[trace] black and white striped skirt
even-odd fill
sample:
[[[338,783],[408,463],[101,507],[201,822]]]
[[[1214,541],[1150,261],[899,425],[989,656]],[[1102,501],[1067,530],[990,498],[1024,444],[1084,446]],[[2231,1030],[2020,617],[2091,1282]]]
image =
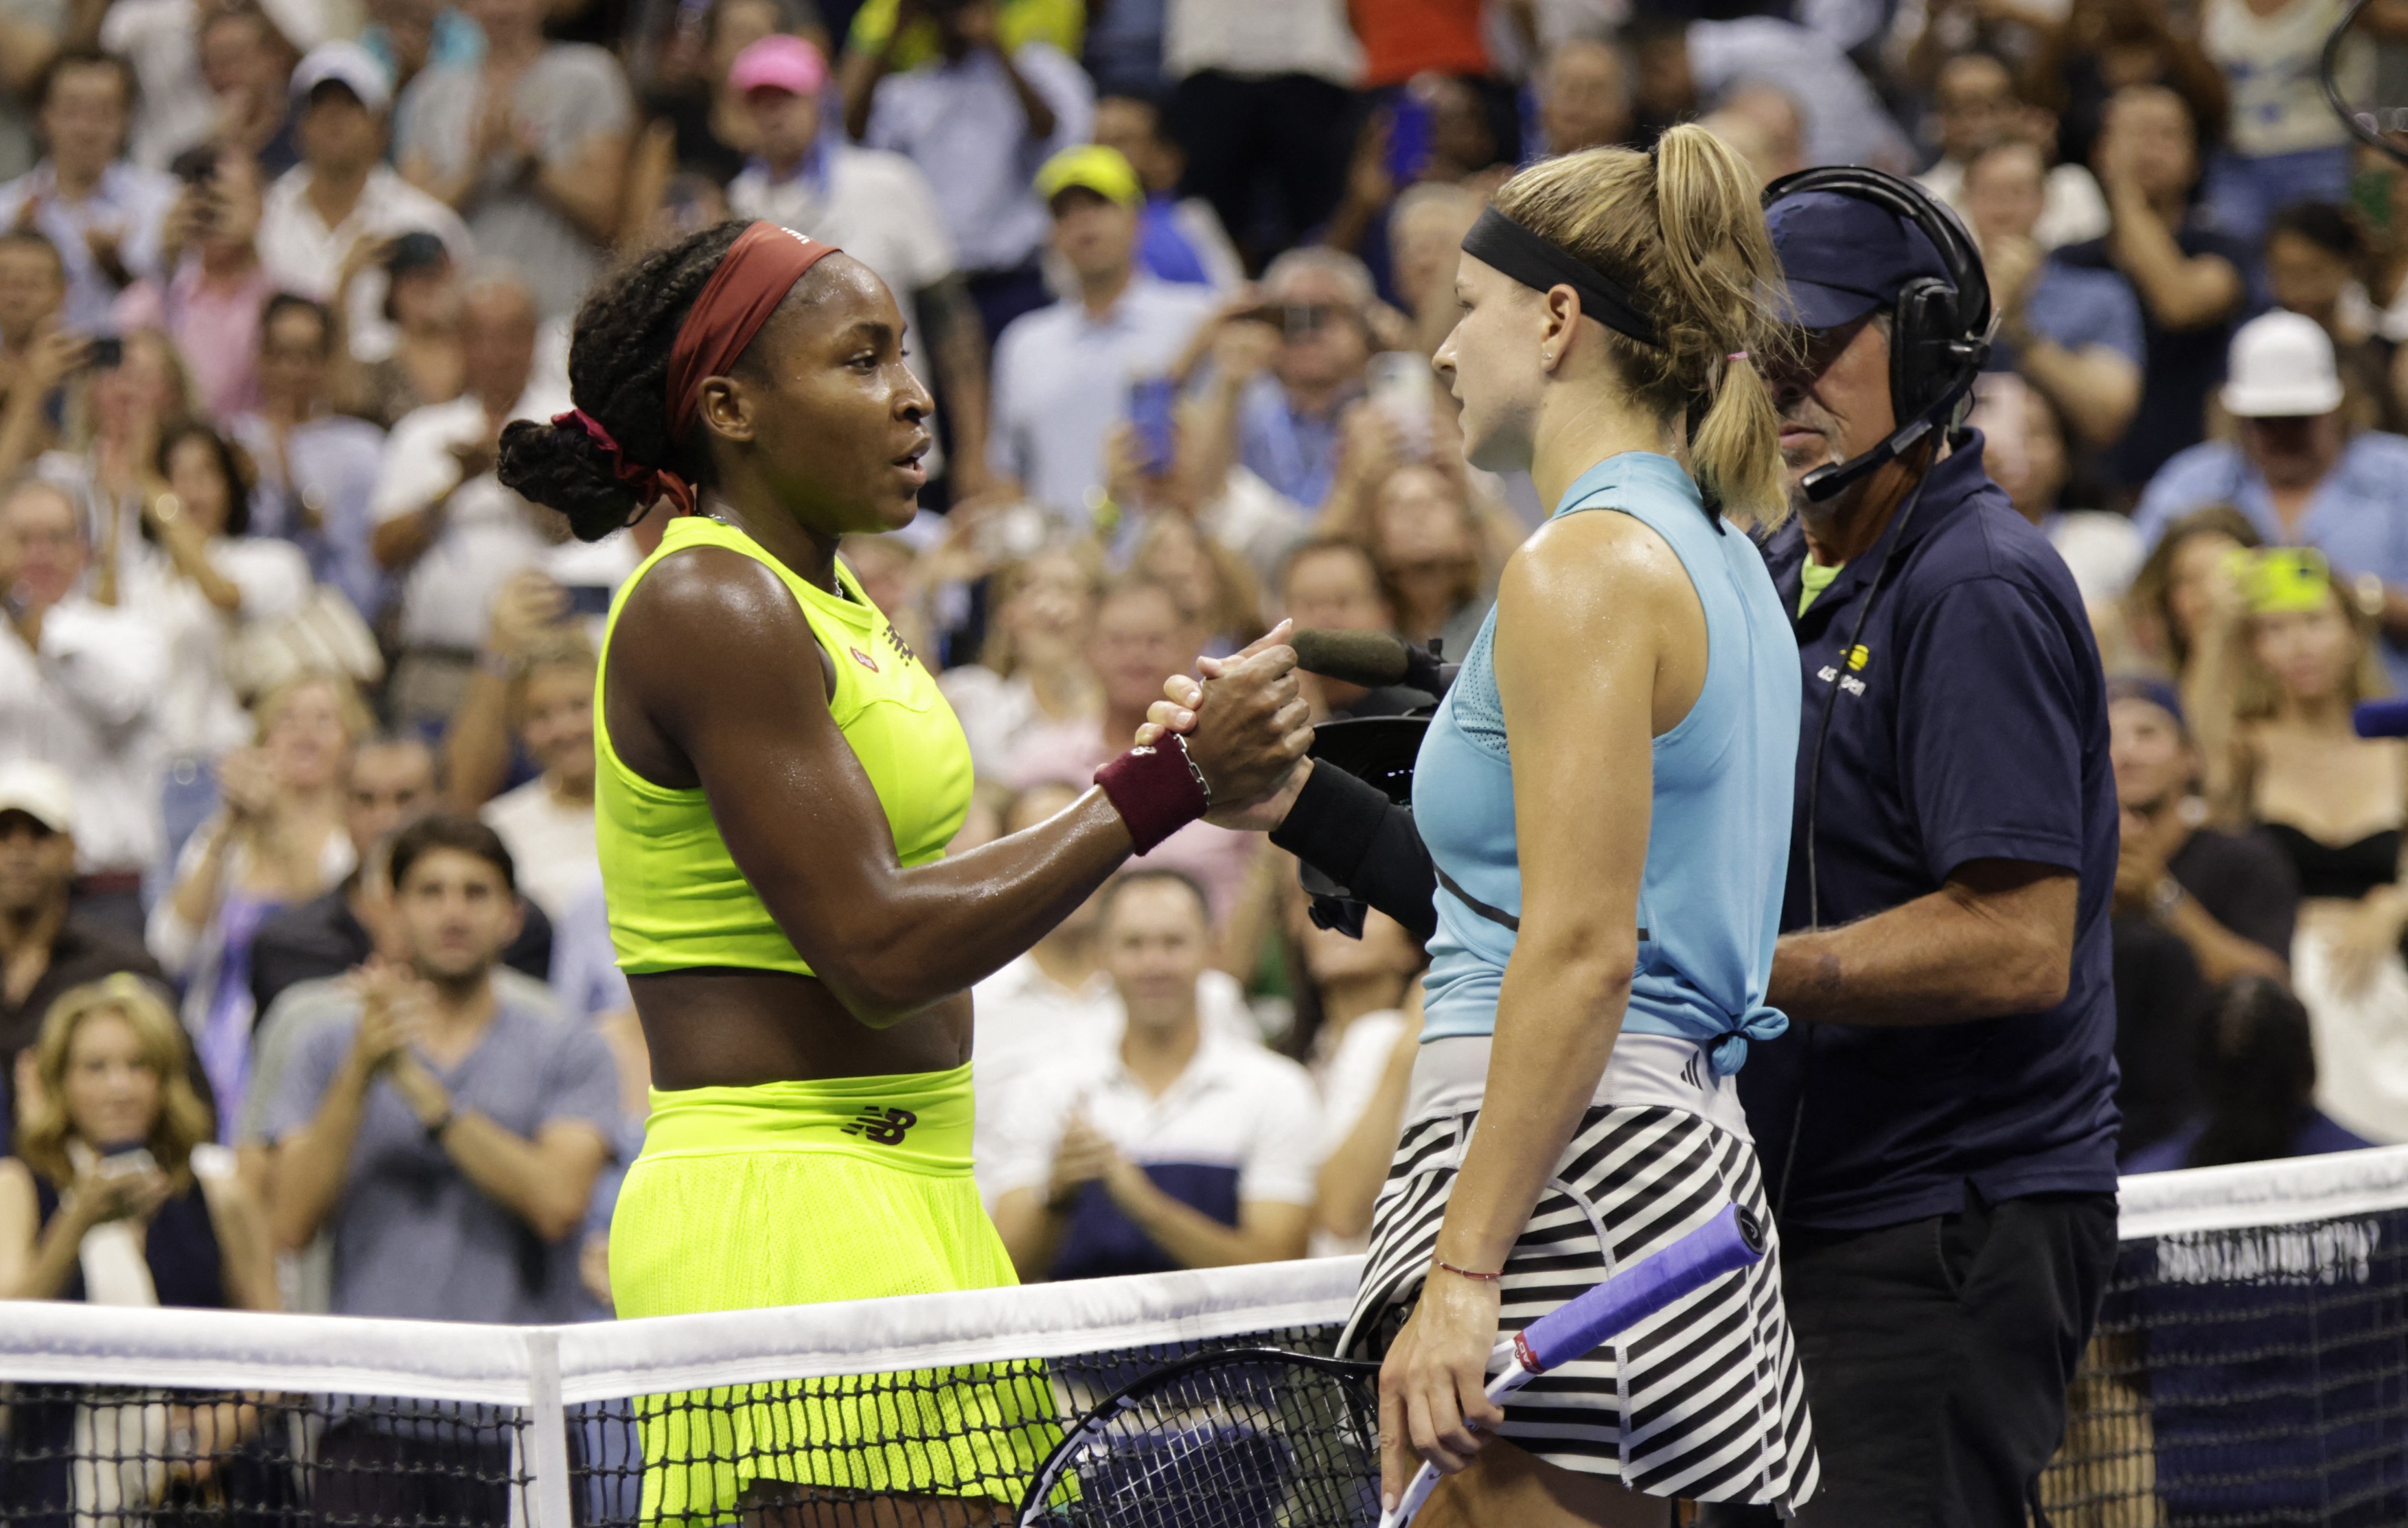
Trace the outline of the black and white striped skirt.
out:
[[[1588,1357],[1540,1377],[1508,1401],[1499,1435],[1556,1466],[1612,1478],[1647,1495],[1773,1505],[1784,1514],[1813,1492],[1819,1471],[1795,1345],[1780,1299],[1777,1240],[1770,1254],[1743,1275],[1723,1279],[1648,1318]],[[1646,1102],[1598,1105],[1585,1113],[1504,1267],[1500,1328],[1515,1332],[1586,1290],[1615,1268],[1659,1250],[1736,1201],[1771,1227],[1758,1164],[1750,1141],[1690,1110]],[[1477,1116],[1477,1109],[1423,1115],[1408,1123],[1376,1206],[1363,1283],[1339,1350],[1346,1357],[1382,1357],[1410,1315],[1430,1264],[1447,1197]]]

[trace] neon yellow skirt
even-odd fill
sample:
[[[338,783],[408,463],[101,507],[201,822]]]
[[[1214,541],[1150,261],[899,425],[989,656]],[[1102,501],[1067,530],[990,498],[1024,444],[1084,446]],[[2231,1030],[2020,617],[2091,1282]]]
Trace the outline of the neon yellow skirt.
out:
[[[652,1092],[644,1149],[628,1172],[612,1221],[609,1248],[613,1297],[621,1318],[719,1311],[1012,1285],[1018,1279],[971,1178],[971,1068],[947,1072]],[[759,1481],[781,1481],[832,1494],[971,1496],[1015,1502],[1059,1435],[1050,1381],[1031,1363],[817,1379],[646,1397],[637,1403],[645,1456],[643,1519],[724,1521]]]

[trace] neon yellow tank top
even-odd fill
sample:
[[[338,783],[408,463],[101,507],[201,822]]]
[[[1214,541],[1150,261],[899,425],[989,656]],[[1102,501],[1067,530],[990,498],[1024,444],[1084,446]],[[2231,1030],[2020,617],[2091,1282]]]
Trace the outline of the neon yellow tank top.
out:
[[[606,625],[594,704],[596,840],[617,964],[631,974],[719,965],[810,975],[810,969],[731,858],[702,789],[668,790],[640,777],[618,757],[609,736],[604,700],[610,636],[630,593],[658,561],[682,549],[701,545],[724,546],[767,564],[789,588],[837,673],[830,712],[878,793],[902,864],[937,861],[964,822],[972,792],[972,761],[965,735],[932,676],[839,562],[837,574],[849,600],[817,588],[784,567],[742,531],[710,518],[673,518],[658,549],[622,584]]]

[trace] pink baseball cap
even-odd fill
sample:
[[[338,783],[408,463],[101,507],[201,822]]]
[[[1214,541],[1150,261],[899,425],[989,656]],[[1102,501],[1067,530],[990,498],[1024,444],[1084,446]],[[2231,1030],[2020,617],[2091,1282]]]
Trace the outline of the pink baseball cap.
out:
[[[814,45],[801,37],[780,34],[761,38],[742,49],[730,67],[729,84],[741,94],[760,89],[774,89],[796,94],[817,94],[828,77],[825,58]]]

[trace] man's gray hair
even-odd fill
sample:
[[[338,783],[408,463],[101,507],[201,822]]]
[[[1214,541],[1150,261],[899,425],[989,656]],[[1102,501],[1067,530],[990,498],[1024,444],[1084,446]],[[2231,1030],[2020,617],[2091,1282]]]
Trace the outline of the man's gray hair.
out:
[[[1273,300],[1283,300],[1284,288],[1297,278],[1312,272],[1329,276],[1345,289],[1349,302],[1358,309],[1367,308],[1376,298],[1376,286],[1367,265],[1353,254],[1321,246],[1301,246],[1285,251],[1271,262],[1263,274],[1261,287]]]

